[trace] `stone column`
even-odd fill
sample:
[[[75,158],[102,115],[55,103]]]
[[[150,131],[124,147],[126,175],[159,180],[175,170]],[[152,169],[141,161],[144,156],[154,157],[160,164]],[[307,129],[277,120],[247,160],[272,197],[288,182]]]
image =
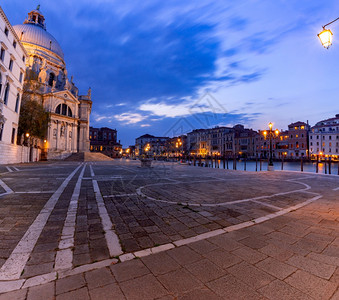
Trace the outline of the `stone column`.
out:
[[[55,148],[57,151],[58,147],[58,143],[59,137],[58,139],[59,133],[59,122],[57,119],[56,124],[57,124],[56,133],[56,146]]]
[[[67,152],[68,140],[68,122],[66,122],[65,125],[65,149]]]

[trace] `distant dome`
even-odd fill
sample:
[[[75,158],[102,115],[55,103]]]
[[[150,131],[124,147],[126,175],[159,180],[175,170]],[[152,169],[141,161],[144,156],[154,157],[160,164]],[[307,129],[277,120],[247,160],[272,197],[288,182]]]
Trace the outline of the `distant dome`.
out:
[[[55,38],[51,34],[46,31],[46,27],[44,23],[44,17],[40,11],[39,7],[35,10],[31,11],[28,15],[28,17],[22,25],[17,25],[13,26],[13,27],[21,42],[36,45],[44,48],[53,52],[59,56],[64,61],[64,55],[62,50],[59,44]]]

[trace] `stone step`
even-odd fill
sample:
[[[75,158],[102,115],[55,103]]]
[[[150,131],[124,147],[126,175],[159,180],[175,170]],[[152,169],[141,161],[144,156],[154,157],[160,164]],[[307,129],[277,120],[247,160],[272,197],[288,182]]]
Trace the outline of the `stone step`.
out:
[[[101,153],[91,152],[80,152],[78,153],[74,153],[65,159],[63,160],[66,161],[112,161],[113,159]]]

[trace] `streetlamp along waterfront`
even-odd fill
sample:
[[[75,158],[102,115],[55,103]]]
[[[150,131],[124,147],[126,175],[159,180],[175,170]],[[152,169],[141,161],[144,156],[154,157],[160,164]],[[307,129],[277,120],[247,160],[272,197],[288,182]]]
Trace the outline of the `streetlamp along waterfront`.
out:
[[[274,130],[273,129],[273,123],[270,122],[268,125],[269,126],[269,130],[263,132],[265,140],[267,138],[269,138],[270,145],[269,160],[268,167],[268,171],[273,171],[273,154],[272,139],[280,134],[278,129]]]
[[[332,44],[332,40],[333,34],[331,31],[331,30],[324,28],[327,26],[339,20],[339,18],[336,19],[323,26],[323,28],[322,32],[319,33],[318,36],[323,46],[328,49]]]

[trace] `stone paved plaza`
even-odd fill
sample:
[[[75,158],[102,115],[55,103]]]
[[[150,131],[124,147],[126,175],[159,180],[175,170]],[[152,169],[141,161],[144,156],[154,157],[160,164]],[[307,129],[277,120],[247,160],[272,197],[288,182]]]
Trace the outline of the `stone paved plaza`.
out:
[[[139,168],[140,162],[131,160],[116,160],[107,162],[55,162],[0,166],[0,299],[197,299],[332,299],[339,299],[339,177],[295,172],[248,172],[196,167],[174,163],[155,162],[153,168]]]

